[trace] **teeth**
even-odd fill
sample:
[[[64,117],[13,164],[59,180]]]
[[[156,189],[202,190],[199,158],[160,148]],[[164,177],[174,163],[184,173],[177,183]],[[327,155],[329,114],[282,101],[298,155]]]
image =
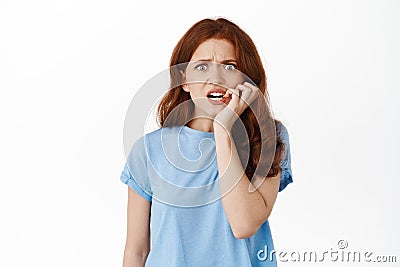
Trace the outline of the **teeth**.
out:
[[[224,95],[225,94],[217,92],[213,92],[208,95],[210,97],[217,98],[221,98],[221,100]]]
[[[214,92],[210,94],[213,96],[223,96],[223,94],[222,93]]]

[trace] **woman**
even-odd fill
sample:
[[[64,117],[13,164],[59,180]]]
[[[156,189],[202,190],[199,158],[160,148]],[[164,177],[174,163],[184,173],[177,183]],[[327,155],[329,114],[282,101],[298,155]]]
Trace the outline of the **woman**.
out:
[[[121,181],[128,184],[128,216],[127,237],[124,255],[124,267],[147,266],[276,266],[276,258],[270,253],[274,248],[268,220],[278,193],[292,182],[288,133],[282,123],[273,118],[269,105],[265,72],[255,46],[249,36],[235,24],[223,18],[200,20],[188,30],[175,47],[170,62],[171,88],[163,97],[158,107],[158,118],[161,128],[146,135],[135,142],[121,176]]]

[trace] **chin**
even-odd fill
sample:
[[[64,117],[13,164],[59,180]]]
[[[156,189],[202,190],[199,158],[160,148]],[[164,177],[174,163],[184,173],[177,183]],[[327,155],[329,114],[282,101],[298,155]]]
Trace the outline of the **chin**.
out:
[[[217,107],[213,106],[211,107],[199,108],[199,110],[198,114],[205,114],[199,116],[208,116],[212,118],[216,118],[215,117],[218,113],[222,111],[225,106],[223,106]]]

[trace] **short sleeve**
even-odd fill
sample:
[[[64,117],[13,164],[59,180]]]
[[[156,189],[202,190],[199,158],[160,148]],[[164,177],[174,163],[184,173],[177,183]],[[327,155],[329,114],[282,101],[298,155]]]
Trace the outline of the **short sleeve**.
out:
[[[281,177],[279,191],[280,192],[285,189],[287,185],[293,182],[293,179],[291,165],[291,157],[290,148],[289,137],[288,132],[286,128],[283,124],[279,122],[278,130],[278,134],[280,134],[280,136],[285,146],[283,159],[281,163],[282,172]]]
[[[134,144],[128,156],[122,172],[120,178],[121,181],[126,184],[141,196],[151,203],[152,200],[152,193],[148,175],[147,162],[147,153],[145,147],[144,137],[140,137]]]

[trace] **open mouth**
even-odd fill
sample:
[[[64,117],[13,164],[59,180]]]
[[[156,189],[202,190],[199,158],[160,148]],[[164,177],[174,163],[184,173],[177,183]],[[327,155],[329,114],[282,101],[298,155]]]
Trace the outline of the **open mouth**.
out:
[[[223,97],[226,94],[219,92],[213,92],[209,94],[208,93],[207,97],[215,101],[222,101]]]
[[[227,91],[221,88],[213,88],[207,92],[207,98],[214,104],[225,103],[229,97],[229,95],[225,95]]]

